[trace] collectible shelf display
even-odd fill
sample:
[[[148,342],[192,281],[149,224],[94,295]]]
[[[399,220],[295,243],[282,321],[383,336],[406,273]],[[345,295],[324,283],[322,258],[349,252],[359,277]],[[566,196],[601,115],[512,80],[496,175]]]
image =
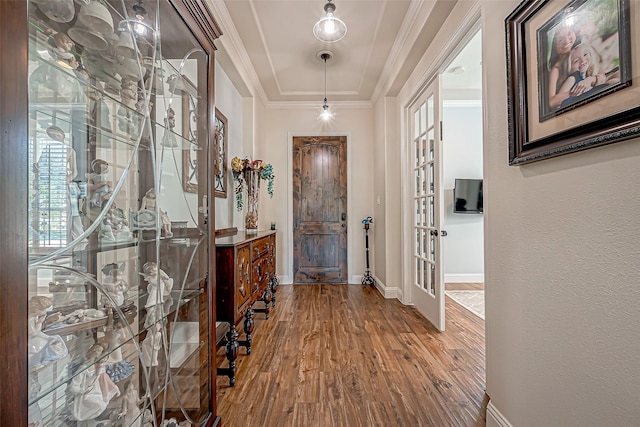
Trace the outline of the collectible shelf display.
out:
[[[214,240],[214,211],[207,201],[211,172],[206,164],[210,128],[208,116],[213,109],[213,40],[221,34],[202,0],[35,0],[18,4],[28,15],[28,56],[16,60],[26,71],[29,95],[25,102],[28,172],[18,191],[27,195],[28,203],[17,203],[11,215],[26,217],[25,243],[28,248],[26,283],[16,283],[29,311],[16,313],[27,320],[15,347],[26,348],[28,377],[14,403],[28,400],[28,417],[14,419],[10,425],[89,427],[112,427],[178,425],[213,425],[219,421],[215,414],[215,346],[209,342],[215,336],[214,311],[215,280],[209,272],[216,258],[208,243]],[[182,183],[182,158],[187,152],[201,156],[197,194],[185,193]],[[194,131],[186,135],[182,121],[186,113]],[[182,102],[185,95],[198,100],[195,110]],[[1,28],[0,34],[5,41],[7,29]],[[4,417],[8,403],[0,406]]]

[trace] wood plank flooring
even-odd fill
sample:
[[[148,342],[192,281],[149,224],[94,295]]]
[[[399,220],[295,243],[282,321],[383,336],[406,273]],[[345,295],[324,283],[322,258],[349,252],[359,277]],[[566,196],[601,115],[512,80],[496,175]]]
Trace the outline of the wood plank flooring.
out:
[[[484,391],[485,381],[484,322],[446,297],[447,331],[441,334],[413,308],[405,306],[395,299],[385,300],[376,289],[359,285],[322,285],[281,285],[277,291],[277,304],[269,320],[264,320],[264,314],[256,313],[256,325],[251,356],[242,347],[237,362],[237,381],[235,387],[229,387],[228,378],[219,376],[217,387],[218,411],[224,427],[281,426],[306,427],[409,426],[485,426],[486,404]],[[223,348],[216,354],[219,366],[227,366]]]

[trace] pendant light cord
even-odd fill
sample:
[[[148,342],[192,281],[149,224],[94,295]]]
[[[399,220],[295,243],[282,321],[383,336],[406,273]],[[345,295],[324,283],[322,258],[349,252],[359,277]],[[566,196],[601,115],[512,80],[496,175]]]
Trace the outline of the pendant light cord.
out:
[[[327,103],[327,56],[325,55],[323,55],[324,59],[324,100],[325,106]]]
[[[327,54],[323,54],[324,64],[324,96],[324,100],[325,106],[327,103]]]

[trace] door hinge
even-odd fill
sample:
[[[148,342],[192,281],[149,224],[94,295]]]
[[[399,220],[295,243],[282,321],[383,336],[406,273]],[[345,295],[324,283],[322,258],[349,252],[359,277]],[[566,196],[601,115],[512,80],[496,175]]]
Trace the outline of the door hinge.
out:
[[[443,141],[443,123],[441,119],[440,122],[440,141]]]

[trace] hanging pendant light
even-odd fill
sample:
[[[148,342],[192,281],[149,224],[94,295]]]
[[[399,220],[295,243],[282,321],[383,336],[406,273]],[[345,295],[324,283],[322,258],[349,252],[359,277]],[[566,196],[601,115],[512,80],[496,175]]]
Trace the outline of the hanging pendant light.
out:
[[[319,53],[319,57],[324,63],[324,102],[322,107],[322,111],[319,117],[325,121],[330,120],[333,116],[329,108],[327,101],[327,60],[332,59],[332,53],[328,51],[323,51]]]
[[[118,31],[125,32],[123,31],[134,32],[138,35],[142,36],[146,36],[154,33],[154,29],[152,27],[146,20],[147,11],[143,5],[143,0],[137,0],[135,4],[132,7],[134,12],[134,16],[124,20],[120,21]]]
[[[324,42],[335,42],[341,40],[346,35],[347,29],[346,24],[338,18],[334,16],[334,14],[336,7],[332,0],[328,0],[324,7],[324,9],[326,16],[318,21],[314,26],[313,31],[314,34],[317,39]]]

